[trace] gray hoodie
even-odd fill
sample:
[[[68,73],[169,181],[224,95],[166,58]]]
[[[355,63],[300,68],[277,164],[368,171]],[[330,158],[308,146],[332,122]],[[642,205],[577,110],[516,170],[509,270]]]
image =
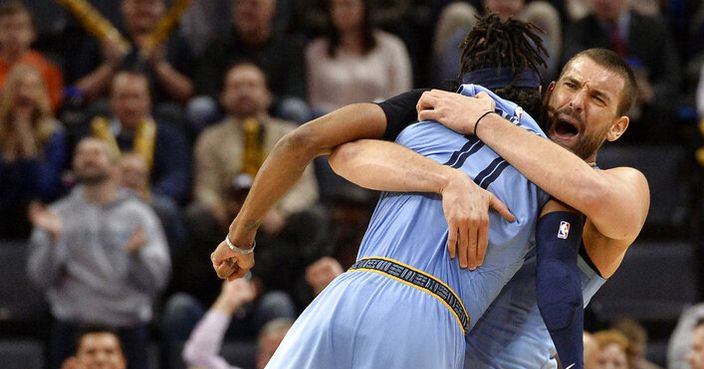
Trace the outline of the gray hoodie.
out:
[[[170,271],[170,256],[161,225],[151,209],[125,191],[120,191],[116,200],[109,204],[99,206],[90,202],[83,196],[83,187],[76,187],[70,195],[50,207],[63,221],[63,234],[55,244],[46,231],[35,227],[31,237],[28,264],[30,278],[42,289],[46,289],[53,315],[59,320],[80,323],[106,324],[117,327],[127,327],[144,324],[151,320],[153,299],[166,285]],[[136,253],[130,256],[124,249],[129,238],[141,226],[148,242]]]

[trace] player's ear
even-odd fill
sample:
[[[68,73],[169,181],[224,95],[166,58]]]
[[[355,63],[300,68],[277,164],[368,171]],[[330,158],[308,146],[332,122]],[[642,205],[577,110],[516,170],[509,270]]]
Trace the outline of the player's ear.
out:
[[[553,81],[547,86],[546,92],[544,96],[543,101],[546,106],[555,87],[556,83],[557,82]],[[540,88],[542,93],[542,85]]]
[[[609,142],[612,142],[618,139],[625,132],[629,125],[629,117],[625,116],[621,116],[614,121],[607,132],[607,136],[606,137]]]

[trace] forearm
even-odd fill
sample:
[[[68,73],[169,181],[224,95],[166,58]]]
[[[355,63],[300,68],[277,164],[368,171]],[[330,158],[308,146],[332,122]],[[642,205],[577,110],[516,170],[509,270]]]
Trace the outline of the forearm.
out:
[[[453,169],[422,156],[398,144],[377,140],[361,140],[345,144],[335,149],[329,160],[331,166],[335,172],[350,181],[360,186],[377,190],[397,192],[417,192],[440,193],[449,181],[452,174]]]
[[[115,69],[114,67],[107,63],[103,63],[95,70],[86,76],[77,81],[76,85],[84,94],[89,99],[93,99],[101,94],[107,87],[114,73]]]
[[[185,103],[192,97],[194,90],[193,84],[190,79],[179,72],[166,62],[162,62],[157,64],[154,69],[157,77],[164,90],[175,100],[181,103]]]
[[[283,211],[283,214],[287,215],[310,208],[318,198],[318,188],[313,167],[313,165],[308,165],[300,179],[294,186],[286,196],[282,199],[278,205],[279,210]]]
[[[231,367],[218,353],[221,347],[223,338],[231,320],[231,316],[211,308],[194,329],[185,345],[183,352],[184,361],[190,365],[207,368],[218,369],[230,369]]]
[[[529,179],[556,198],[583,213],[594,222],[601,233],[609,237],[621,239],[631,237],[638,233],[644,219],[641,197],[642,189],[630,187],[637,181],[634,177],[632,181],[616,180],[604,171],[596,171],[582,159],[547,139],[542,138],[508,122],[495,114],[490,114],[483,119],[477,129],[477,136]]]

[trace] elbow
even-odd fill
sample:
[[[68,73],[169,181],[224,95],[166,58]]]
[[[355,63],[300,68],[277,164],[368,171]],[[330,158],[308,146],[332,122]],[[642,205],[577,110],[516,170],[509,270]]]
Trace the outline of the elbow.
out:
[[[345,170],[345,165],[349,165],[355,157],[357,157],[360,150],[360,144],[357,142],[350,142],[339,146],[334,149],[330,155],[328,161],[333,171],[337,174],[341,176],[345,177],[344,168]]]
[[[302,156],[309,160],[311,160],[325,149],[322,144],[317,140],[313,129],[305,125],[303,125],[290,132],[280,139],[277,143],[274,150],[283,150],[290,155]]]
[[[186,343],[182,352],[182,358],[186,364],[191,365],[189,366],[205,367],[206,360],[201,353],[203,351],[198,349],[197,345],[190,339]]]

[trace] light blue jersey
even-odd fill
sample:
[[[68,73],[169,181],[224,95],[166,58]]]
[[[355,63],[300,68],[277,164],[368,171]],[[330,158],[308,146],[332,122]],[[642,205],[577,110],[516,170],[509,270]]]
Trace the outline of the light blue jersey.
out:
[[[358,259],[373,257],[394,260],[435,277],[451,288],[462,301],[469,317],[469,328],[475,324],[518,269],[534,245],[534,232],[540,210],[549,198],[545,193],[474,136],[465,137],[435,122],[419,122],[406,128],[397,138],[398,143],[438,162],[460,169],[503,201],[517,219],[509,223],[495,213],[490,213],[489,245],[484,264],[475,271],[460,269],[457,260],[450,260],[447,251],[448,229],[439,195],[418,193],[382,193],[360,248]],[[302,314],[286,336],[267,368],[375,368],[394,369],[461,368],[464,360],[465,344],[464,332],[457,314],[439,297],[410,284],[380,273],[358,270],[346,272],[331,283]],[[513,103],[503,100],[484,88],[473,85],[464,85],[459,92],[472,96],[484,90],[497,101],[497,112],[512,122],[540,136],[545,137],[536,122]]]
[[[536,300],[536,266],[534,252],[503,289],[487,311],[467,337],[467,347],[464,369],[517,369],[534,368],[553,369],[558,367],[554,357],[555,349],[550,336],[539,311]],[[578,259],[584,304],[585,308],[596,292],[606,281],[580,256]]]

